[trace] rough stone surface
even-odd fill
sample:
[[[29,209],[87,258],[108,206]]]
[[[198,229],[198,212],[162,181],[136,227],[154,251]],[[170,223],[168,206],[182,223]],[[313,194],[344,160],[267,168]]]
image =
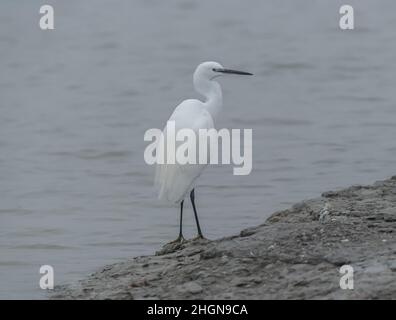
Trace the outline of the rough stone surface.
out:
[[[378,182],[371,186],[355,186],[342,190],[325,192],[320,198],[304,201],[287,210],[276,212],[264,224],[241,231],[240,235],[211,241],[205,240],[193,240],[178,244],[168,244],[154,256],[144,256],[108,266],[77,283],[57,287],[50,297],[54,299],[396,299],[396,176],[388,180]],[[342,290],[339,285],[340,277],[339,269],[344,263],[354,267],[354,290]]]

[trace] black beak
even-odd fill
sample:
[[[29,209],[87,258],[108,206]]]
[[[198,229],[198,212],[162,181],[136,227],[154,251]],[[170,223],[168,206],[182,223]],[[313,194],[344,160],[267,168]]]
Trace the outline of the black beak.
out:
[[[218,68],[214,68],[213,71],[227,74],[231,74],[244,75],[253,75],[253,74],[248,72],[240,71],[229,69]]]

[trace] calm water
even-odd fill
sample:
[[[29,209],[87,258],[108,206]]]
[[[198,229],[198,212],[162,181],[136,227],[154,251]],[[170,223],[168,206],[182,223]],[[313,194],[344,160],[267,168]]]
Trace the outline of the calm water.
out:
[[[3,0],[0,7],[0,298],[40,298],[45,296],[38,286],[40,265],[49,264],[55,268],[55,282],[59,284],[80,278],[103,265],[137,255],[149,254],[177,236],[178,214],[176,209],[157,202],[152,185],[154,169],[144,164],[144,130],[155,127],[161,128],[175,106],[183,99],[196,96],[191,84],[192,72],[197,64],[206,60],[217,60],[226,66],[254,72],[256,77],[222,79],[225,109],[218,127],[253,128],[253,173],[248,176],[233,176],[231,166],[212,166],[202,177],[196,193],[203,229],[209,238],[231,235],[246,227],[262,223],[270,213],[303,199],[320,195],[322,191],[357,183],[367,183],[395,174],[396,158],[396,96],[395,92],[396,50],[396,1],[349,1],[355,8],[356,31],[342,32],[338,27],[340,1],[248,1],[196,1],[124,0],[46,1],[55,5],[55,31],[45,32],[38,29],[40,0],[19,1]],[[186,236],[196,235],[192,212],[189,205],[185,222]]]

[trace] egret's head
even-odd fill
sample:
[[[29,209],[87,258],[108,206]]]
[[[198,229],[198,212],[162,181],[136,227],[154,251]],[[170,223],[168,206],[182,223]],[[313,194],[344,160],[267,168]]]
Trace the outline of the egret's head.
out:
[[[246,75],[252,75],[251,73],[224,68],[222,65],[216,62],[203,62],[197,67],[194,73],[194,80],[199,79],[197,78],[202,79],[213,80],[213,79],[223,75],[229,74]]]

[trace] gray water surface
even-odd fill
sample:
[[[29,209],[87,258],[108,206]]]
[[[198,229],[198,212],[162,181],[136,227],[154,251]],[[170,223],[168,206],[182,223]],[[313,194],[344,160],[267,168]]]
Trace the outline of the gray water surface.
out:
[[[368,183],[394,174],[396,162],[396,96],[395,92],[396,42],[396,1],[348,1],[355,9],[355,31],[341,31],[338,27],[340,1],[260,1],[200,1],[123,0],[45,1],[55,7],[55,31],[41,31],[38,27],[40,0],[19,1],[3,0],[0,6],[0,298],[46,298],[39,286],[39,266],[46,264],[54,266],[56,284],[78,279],[104,265],[138,255],[151,254],[163,244],[175,238],[179,229],[177,208],[157,202],[153,187],[153,168],[143,163],[144,133],[148,128],[162,128],[174,107],[185,98],[197,97],[192,86],[192,72],[200,62],[213,59],[228,67],[254,72],[254,78],[232,77],[220,79],[224,92],[224,112],[217,128],[253,128],[253,173],[248,176],[232,176],[232,166],[211,166],[202,177],[196,193],[203,232],[210,238],[232,235],[246,227],[262,223],[273,211],[286,208],[296,201],[320,195],[321,191],[361,183]],[[189,205],[185,215],[185,232],[188,237],[196,236],[192,211]]]

